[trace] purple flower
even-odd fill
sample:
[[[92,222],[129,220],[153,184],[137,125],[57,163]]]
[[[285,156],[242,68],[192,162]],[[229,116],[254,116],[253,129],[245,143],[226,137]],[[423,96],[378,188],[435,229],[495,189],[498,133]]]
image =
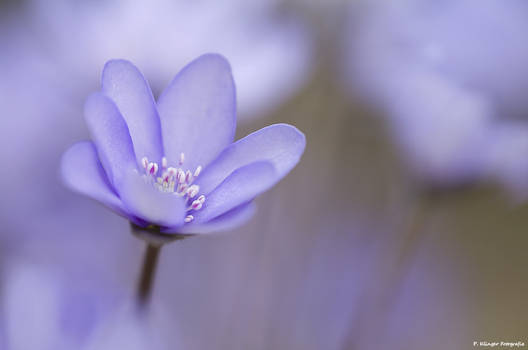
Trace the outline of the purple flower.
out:
[[[85,96],[86,89],[94,89],[96,73],[102,63],[114,57],[126,57],[141,67],[155,92],[166,86],[176,67],[182,66],[205,51],[213,51],[223,54],[233,65],[233,72],[239,88],[238,107],[241,121],[264,117],[295,95],[308,79],[313,62],[313,39],[301,16],[291,11],[277,11],[279,2],[275,0],[262,0],[250,2],[242,0],[225,0],[221,2],[213,0],[190,1],[180,0],[154,0],[147,3],[130,0],[110,1],[68,1],[26,0],[23,6],[13,8],[0,26],[0,41],[2,45],[2,55],[13,58],[8,68],[21,70],[20,74],[34,78],[34,74],[52,88],[50,93],[58,95]],[[54,73],[58,70],[69,73],[58,76]]]
[[[179,330],[173,319],[165,311],[165,304],[156,303],[148,315],[138,313],[131,300],[115,285],[98,278],[89,278],[85,275],[67,276],[64,271],[40,264],[14,259],[5,266],[3,290],[1,301],[1,316],[0,348],[12,350],[33,349],[51,350],[74,349],[92,350],[115,349],[166,349],[165,342],[170,342],[173,349],[179,349]],[[174,337],[163,337],[169,324],[171,333]]]
[[[161,95],[156,103],[146,80],[134,65],[124,60],[111,60],[105,65],[102,77],[102,90],[89,97],[85,106],[85,118],[92,136],[92,141],[76,143],[63,156],[61,170],[64,181],[72,189],[99,201],[136,224],[145,227],[151,225],[159,226],[164,233],[202,233],[229,229],[246,221],[254,211],[253,198],[270,188],[289,172],[298,162],[305,148],[305,136],[294,127],[284,124],[271,125],[233,143],[236,121],[235,87],[229,63],[219,54],[206,54],[190,63],[178,74]]]
[[[528,125],[525,118],[528,111],[528,101],[525,96],[528,85],[526,62],[528,58],[528,44],[524,34],[528,28],[528,3],[522,0],[496,1],[463,0],[444,2],[404,0],[388,5],[383,1],[364,1],[362,6],[353,5],[352,10],[362,10],[350,22],[346,45],[347,50],[346,67],[352,87],[359,90],[386,115],[396,140],[414,171],[421,180],[434,184],[456,184],[484,179],[498,180],[515,192],[528,194],[528,159],[525,155],[528,150]]]

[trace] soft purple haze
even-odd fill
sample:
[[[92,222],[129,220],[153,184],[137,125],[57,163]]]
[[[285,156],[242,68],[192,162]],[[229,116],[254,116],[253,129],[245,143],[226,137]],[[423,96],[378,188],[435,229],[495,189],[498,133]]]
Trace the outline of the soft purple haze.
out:
[[[526,192],[528,188],[528,159],[525,155],[528,150],[528,104],[524,94],[528,89],[528,42],[524,39],[528,28],[528,8],[526,2],[517,0],[499,1],[494,0],[478,1],[471,0],[438,2],[432,1],[401,0],[388,4],[381,1],[361,2],[352,6],[346,45],[347,51],[346,61],[351,85],[381,109],[388,118],[396,139],[415,171],[421,178],[434,183],[457,183],[485,178],[496,178],[513,190]]]
[[[172,334],[177,333],[176,325],[167,315],[159,303],[155,303],[151,312],[147,315],[140,313],[123,291],[116,290],[117,286],[100,279],[88,281],[81,276],[68,276],[57,267],[38,265],[14,258],[6,267],[5,286],[1,302],[2,337],[0,337],[2,349],[13,350],[37,349],[48,350],[69,350],[73,349],[94,350],[115,349],[122,348],[138,350],[155,349],[166,349],[162,335],[169,327]],[[180,348],[173,340],[170,349]]]
[[[247,3],[241,0],[213,1],[155,0],[147,3],[130,0],[115,0],[102,2],[55,0],[28,0],[13,10],[4,12],[5,18],[0,29],[0,40],[4,54],[32,62],[14,62],[18,66],[25,65],[26,74],[35,73],[60,92],[83,98],[86,89],[95,88],[101,63],[115,58],[124,57],[136,63],[149,78],[157,95],[166,86],[175,70],[204,52],[217,52],[227,57],[235,65],[234,74],[240,89],[239,101],[241,120],[264,116],[293,95],[308,78],[311,65],[312,40],[306,25],[295,13],[280,11],[277,0],[266,0]]]
[[[0,144],[0,190],[3,198],[0,213],[0,341],[17,340],[20,348],[56,347],[70,341],[66,349],[164,349],[295,350],[400,348],[404,350],[458,348],[481,336],[512,339],[525,333],[526,310],[520,302],[527,289],[525,269],[526,207],[506,208],[506,200],[478,189],[431,205],[421,231],[421,240],[401,268],[396,263],[406,240],[406,220],[413,203],[407,191],[413,180],[397,159],[375,114],[342,90],[333,71],[346,32],[337,31],[346,0],[187,1],[169,2],[23,0],[24,7],[0,13],[0,129],[3,135]],[[83,103],[97,89],[105,61],[122,56],[137,64],[158,98],[175,73],[192,59],[209,50],[219,52],[231,62],[238,98],[239,138],[270,123],[288,122],[302,130],[308,141],[302,160],[281,182],[255,200],[258,206],[252,219],[225,235],[203,234],[164,246],[152,292],[155,319],[138,322],[128,307],[129,296],[135,295],[145,244],[131,235],[129,221],[89,198],[73,192],[62,184],[59,173],[61,156],[73,143],[89,138],[89,127],[83,119]],[[526,179],[514,152],[527,142],[522,128],[503,128],[498,137],[501,146],[484,153],[479,146],[489,128],[473,128],[489,108],[481,97],[462,98],[446,77],[408,70],[395,78],[382,56],[371,56],[373,67],[355,72],[351,82],[372,81],[357,86],[373,94],[385,82],[391,102],[401,100],[401,114],[392,125],[413,136],[405,147],[430,169],[420,173],[432,181],[471,181],[496,168],[519,180]],[[416,125],[413,112],[418,97],[434,103],[421,104],[432,113],[452,99],[465,101],[442,128],[426,119]],[[382,32],[408,27],[381,18],[379,24],[357,34],[367,42]],[[375,14],[359,11],[349,24],[361,28],[362,20],[371,21]],[[467,115],[464,128],[451,129],[460,115]],[[197,166],[195,158],[186,154],[183,165]],[[469,152],[459,152],[465,142],[476,145]],[[396,66],[404,67],[408,60],[394,60]],[[389,5],[381,13],[398,11]],[[167,345],[154,343],[153,335]],[[376,48],[366,46],[365,55]]]

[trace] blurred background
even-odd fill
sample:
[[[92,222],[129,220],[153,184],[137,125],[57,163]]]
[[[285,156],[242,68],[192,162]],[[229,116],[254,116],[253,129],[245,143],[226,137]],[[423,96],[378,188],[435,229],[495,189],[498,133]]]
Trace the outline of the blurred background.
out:
[[[528,276],[527,272],[528,180],[528,2],[521,0],[393,0],[265,0],[125,1],[9,0],[0,2],[0,193],[0,349],[324,349],[470,349],[475,341],[528,341]],[[195,237],[167,245],[162,251],[151,311],[146,319],[137,319],[130,307],[145,247],[130,233],[129,223],[98,204],[64,189],[57,174],[60,157],[70,144],[89,137],[82,113],[85,96],[98,89],[102,67],[109,58],[128,58],[142,70],[157,96],[183,65],[205,52],[219,52],[230,60],[238,92],[238,138],[277,121],[293,124],[307,135],[307,147],[301,162],[281,183],[257,200],[258,212],[248,224],[228,234]]]

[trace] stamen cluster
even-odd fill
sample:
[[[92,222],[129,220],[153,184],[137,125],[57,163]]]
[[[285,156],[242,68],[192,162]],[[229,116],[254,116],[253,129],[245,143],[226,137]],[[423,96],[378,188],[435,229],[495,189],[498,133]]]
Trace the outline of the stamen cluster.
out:
[[[200,210],[204,203],[206,198],[203,194],[194,199],[199,194],[199,186],[193,183],[202,171],[202,166],[199,165],[193,172],[183,169],[183,165],[185,158],[185,154],[181,152],[178,167],[169,167],[166,157],[163,157],[161,163],[161,170],[157,162],[149,162],[147,157],[142,157],[142,165],[145,171],[143,176],[146,181],[153,184],[155,188],[162,192],[182,197],[187,200],[188,207],[187,210],[187,215],[184,219],[185,223],[193,222],[194,216],[189,212]]]

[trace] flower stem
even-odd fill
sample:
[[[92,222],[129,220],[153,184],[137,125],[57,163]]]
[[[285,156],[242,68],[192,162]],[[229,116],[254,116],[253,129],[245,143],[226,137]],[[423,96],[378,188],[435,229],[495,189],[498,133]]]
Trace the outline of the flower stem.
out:
[[[142,270],[138,281],[137,294],[138,305],[142,308],[146,306],[149,302],[153,287],[160,252],[163,245],[192,236],[192,234],[166,234],[161,232],[160,227],[155,226],[141,227],[131,223],[131,230],[132,234],[146,243],[146,249],[144,257]]]
[[[141,306],[147,305],[149,301],[152,291],[153,285],[155,278],[156,271],[158,260],[161,249],[161,245],[157,245],[149,243],[147,243],[143,263],[143,265],[138,285],[137,294],[138,301]]]

